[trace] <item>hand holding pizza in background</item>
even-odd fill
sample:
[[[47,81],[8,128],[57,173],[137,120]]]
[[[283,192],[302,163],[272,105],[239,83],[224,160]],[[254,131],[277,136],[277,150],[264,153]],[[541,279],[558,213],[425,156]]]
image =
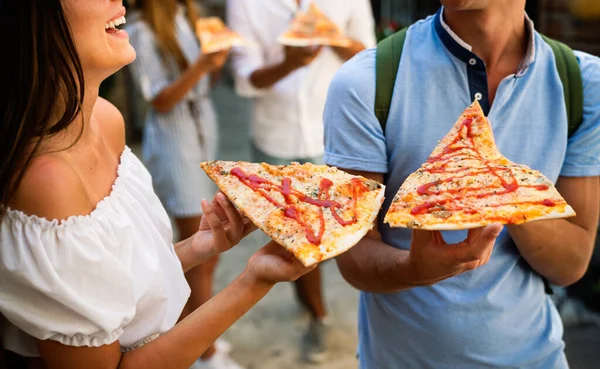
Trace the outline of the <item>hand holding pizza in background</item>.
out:
[[[218,71],[222,68],[226,61],[229,55],[230,49],[225,49],[212,53],[200,55],[200,62],[207,68],[208,72],[214,72]]]
[[[319,54],[322,48],[321,46],[311,46],[303,47],[289,46],[285,46],[285,63],[291,66],[296,69],[306,66],[313,62]]]

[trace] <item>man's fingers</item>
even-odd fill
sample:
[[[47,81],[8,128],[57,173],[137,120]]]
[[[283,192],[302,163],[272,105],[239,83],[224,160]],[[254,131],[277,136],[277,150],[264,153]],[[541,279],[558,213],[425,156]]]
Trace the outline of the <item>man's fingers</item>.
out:
[[[450,246],[456,248],[453,250],[459,261],[465,262],[478,261],[485,258],[486,255],[490,253],[499,234],[500,234],[504,226],[497,224],[493,224],[479,230],[470,230],[466,240],[464,242]]]
[[[470,229],[468,231],[467,239],[464,241],[466,242],[471,243],[479,237],[485,228],[486,227],[480,227],[476,228]]]
[[[440,231],[429,231],[413,229],[412,236],[412,241],[411,245],[423,245],[427,244],[434,243],[441,245],[446,245],[442,235]]]
[[[499,236],[503,229],[503,225],[499,224],[492,224],[483,228],[475,242],[495,242],[496,238]]]
[[[484,255],[482,259],[481,258],[480,266],[488,263],[490,259],[494,249],[494,247],[489,247],[487,251]]]
[[[224,228],[223,227],[221,222],[214,212],[213,208],[209,204],[206,200],[203,200],[201,204],[204,216],[206,219],[213,234],[214,238],[216,244],[228,242],[228,238]]]

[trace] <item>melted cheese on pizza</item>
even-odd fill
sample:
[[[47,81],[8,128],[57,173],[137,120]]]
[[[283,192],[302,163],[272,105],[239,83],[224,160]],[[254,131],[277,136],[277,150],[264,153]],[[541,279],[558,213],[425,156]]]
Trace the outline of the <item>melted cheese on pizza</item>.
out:
[[[307,266],[338,255],[347,250],[359,241],[373,225],[383,198],[383,186],[374,181],[351,175],[330,167],[295,163],[288,166],[275,166],[242,162],[217,162],[202,163],[202,167],[219,187],[258,227],[291,252]]]
[[[306,44],[310,43],[316,45],[349,46],[349,40],[343,36],[340,28],[325,15],[315,4],[311,4],[306,12],[298,12],[291,25],[288,31],[282,36],[281,40],[283,43],[298,44],[305,42]]]
[[[492,130],[478,103],[474,102],[462,115],[448,135],[444,137],[424,164],[406,179],[394,199],[385,219],[392,226],[429,229],[461,229],[481,226],[492,223],[517,224],[533,220],[572,216],[574,212],[554,187],[553,183],[542,174],[526,166],[513,163],[501,155],[495,144]]]
[[[217,17],[201,18],[196,23],[196,33],[200,41],[203,53],[209,53],[221,50],[227,49],[233,46],[237,46],[243,44],[243,40],[241,36],[227,27],[220,18]]]

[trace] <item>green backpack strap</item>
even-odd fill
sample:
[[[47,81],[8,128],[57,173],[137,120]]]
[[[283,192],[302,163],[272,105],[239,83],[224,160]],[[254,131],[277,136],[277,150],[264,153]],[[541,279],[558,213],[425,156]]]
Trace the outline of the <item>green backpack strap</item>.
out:
[[[568,121],[568,136],[571,137],[579,127],[583,119],[583,84],[579,64],[573,50],[565,44],[542,35],[543,40],[551,47],[554,54],[558,73],[562,82],[567,113]]]
[[[384,39],[378,43],[376,53],[376,85],[375,108],[375,114],[380,123],[384,134],[387,121],[396,79],[406,35],[407,28],[405,28]]]
[[[407,28],[405,28],[379,42],[376,53],[376,82],[375,113],[384,133],[388,118],[390,106],[402,52],[406,36]],[[571,137],[579,127],[583,119],[583,84],[579,64],[572,49],[563,43],[541,35],[544,40],[551,48],[555,56],[557,70],[563,86],[563,90],[568,120],[568,136]]]

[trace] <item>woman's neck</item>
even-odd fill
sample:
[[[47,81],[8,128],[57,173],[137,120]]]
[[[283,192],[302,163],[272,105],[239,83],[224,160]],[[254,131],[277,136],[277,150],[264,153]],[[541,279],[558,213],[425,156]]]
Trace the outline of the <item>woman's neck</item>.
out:
[[[96,134],[91,125],[93,117],[93,110],[99,95],[99,83],[95,83],[86,80],[84,96],[83,102],[80,110],[74,118],[71,124],[61,132],[47,139],[47,143],[43,146],[47,146],[50,151],[62,150],[73,145],[76,140],[76,144],[84,144],[90,142]]]

